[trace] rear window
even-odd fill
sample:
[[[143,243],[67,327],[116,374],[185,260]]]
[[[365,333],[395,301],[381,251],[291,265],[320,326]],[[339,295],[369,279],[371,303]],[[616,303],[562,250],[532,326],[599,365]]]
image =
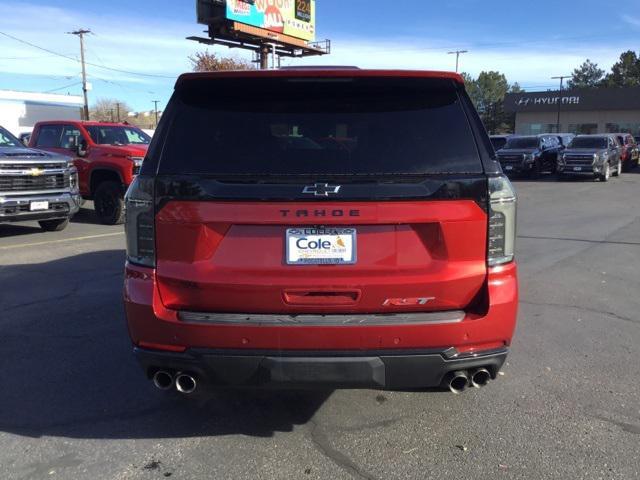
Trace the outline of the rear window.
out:
[[[463,173],[482,173],[482,166],[470,126],[454,84],[450,81],[431,79],[261,79],[191,80],[180,86],[173,98],[172,119],[159,169],[160,174],[199,174],[225,176],[312,175],[373,175]]]

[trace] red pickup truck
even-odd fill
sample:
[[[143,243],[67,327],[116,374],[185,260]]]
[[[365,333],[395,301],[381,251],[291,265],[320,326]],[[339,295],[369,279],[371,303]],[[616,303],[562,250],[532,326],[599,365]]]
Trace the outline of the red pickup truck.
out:
[[[112,225],[124,223],[124,193],[139,171],[147,151],[151,138],[139,128],[128,124],[65,120],[40,122],[35,125],[30,141],[30,147],[74,157],[74,162],[78,171],[80,192],[84,200],[93,200],[97,216],[103,224]]]

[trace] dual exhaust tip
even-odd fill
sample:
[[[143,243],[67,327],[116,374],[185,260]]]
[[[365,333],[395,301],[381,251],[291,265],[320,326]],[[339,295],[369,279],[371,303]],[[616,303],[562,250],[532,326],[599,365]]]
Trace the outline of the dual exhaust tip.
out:
[[[448,385],[451,392],[455,394],[460,394],[464,392],[467,387],[481,388],[487,385],[492,378],[491,374],[487,368],[479,368],[471,372],[463,371],[457,371],[452,374],[449,380]]]
[[[197,380],[192,374],[188,373],[180,372],[174,375],[168,371],[162,370],[158,370],[153,376],[153,382],[156,388],[167,391],[175,387],[178,392],[187,395],[193,393],[197,388]],[[455,394],[461,394],[470,386],[476,388],[481,388],[487,385],[492,378],[491,374],[487,368],[478,368],[471,372],[463,371],[456,371],[449,377],[448,386],[451,392]]]
[[[180,372],[175,375],[165,370],[159,370],[152,377],[155,387],[161,390],[166,391],[175,387],[177,391],[183,394],[192,394],[197,388],[197,381],[195,377],[188,373]]]

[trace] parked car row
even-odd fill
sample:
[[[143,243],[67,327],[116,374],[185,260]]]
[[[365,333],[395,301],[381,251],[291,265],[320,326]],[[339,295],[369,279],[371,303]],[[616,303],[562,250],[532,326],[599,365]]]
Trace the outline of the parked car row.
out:
[[[121,224],[124,220],[124,193],[139,171],[146,153],[151,137],[139,128],[127,124],[74,121],[65,121],[38,122],[30,135],[28,147],[19,139],[0,127],[0,223],[16,221],[37,220],[44,230],[63,230],[71,218],[78,211],[83,200],[92,200],[100,223],[110,225]]]
[[[577,135],[569,134],[548,134],[529,136],[514,135],[510,136],[492,136],[492,142],[503,170],[507,175],[522,175],[535,178],[544,173],[557,173],[559,178],[576,175],[588,176],[607,182],[611,176],[618,176],[624,171],[628,171],[640,165],[640,151],[637,141],[631,134],[621,133],[618,134]]]

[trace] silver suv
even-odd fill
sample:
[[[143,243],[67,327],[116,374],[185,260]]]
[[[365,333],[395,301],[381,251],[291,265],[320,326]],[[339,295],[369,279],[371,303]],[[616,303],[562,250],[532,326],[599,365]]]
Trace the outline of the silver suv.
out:
[[[22,221],[38,221],[44,231],[59,231],[65,229],[71,217],[79,210],[81,201],[78,188],[78,174],[70,158],[55,154],[27,148],[15,137],[0,126],[0,223]]]

